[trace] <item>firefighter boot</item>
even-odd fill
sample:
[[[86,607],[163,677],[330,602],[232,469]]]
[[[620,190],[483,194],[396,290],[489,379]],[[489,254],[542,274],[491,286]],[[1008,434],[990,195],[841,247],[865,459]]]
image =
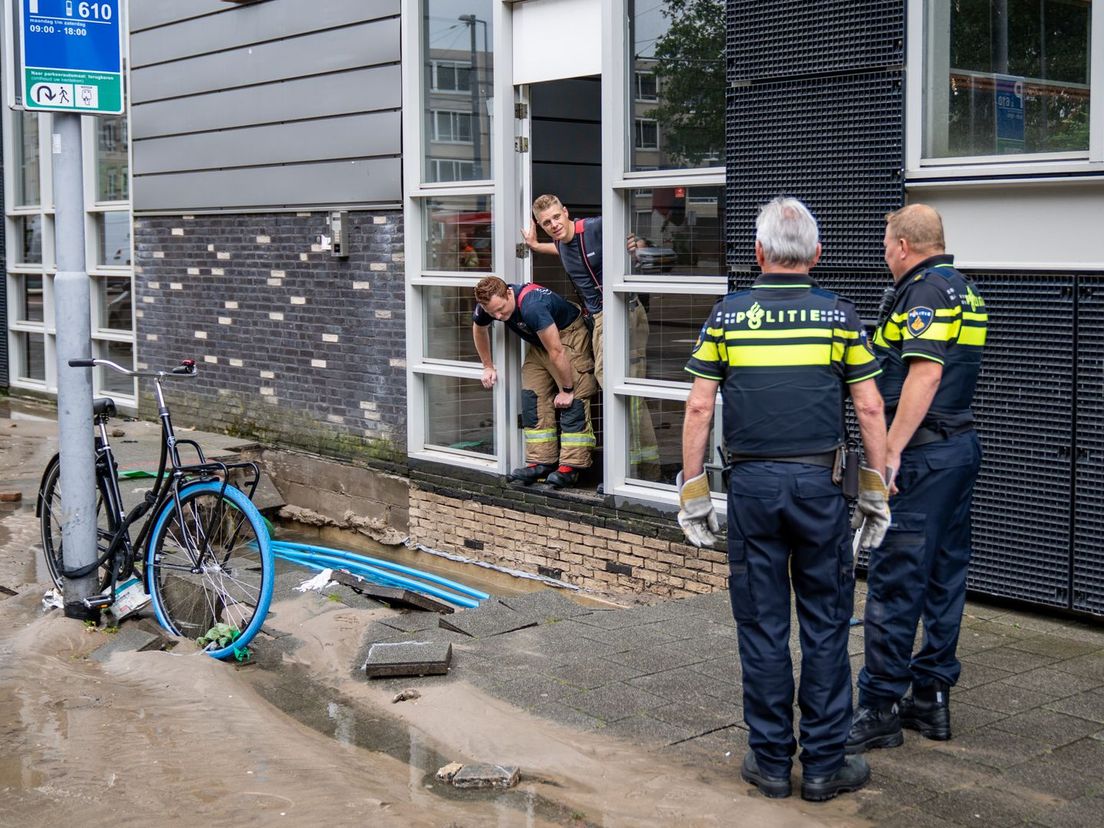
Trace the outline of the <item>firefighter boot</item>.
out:
[[[926,685],[913,685],[912,694],[901,701],[899,708],[900,719],[903,727],[918,731],[926,738],[939,741],[945,741],[951,738],[949,703],[949,685],[939,682]]]
[[[560,465],[557,470],[547,475],[546,482],[555,488],[560,489],[572,486],[576,483],[579,477],[579,470],[573,467],[565,465]]]
[[[554,473],[556,468],[554,464],[545,464],[531,463],[526,466],[513,470],[508,477],[508,481],[515,481],[527,485],[531,484],[541,479],[548,477],[550,473]]]

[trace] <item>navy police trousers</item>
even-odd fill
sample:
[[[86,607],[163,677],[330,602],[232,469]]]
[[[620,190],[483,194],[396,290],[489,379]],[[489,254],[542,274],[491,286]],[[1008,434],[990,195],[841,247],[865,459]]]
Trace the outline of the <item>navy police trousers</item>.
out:
[[[796,747],[793,728],[794,678],[790,653],[791,579],[800,631],[801,675],[799,695],[801,759],[806,775],[832,774],[840,767],[853,711],[847,645],[853,602],[853,561],[846,502],[827,469],[805,464],[763,461],[734,464],[728,480],[728,550],[730,570],[729,588],[733,614],[737,624],[744,693],[744,719],[750,731],[749,744],[764,775],[788,776]]]
[[[978,434],[972,430],[945,440],[905,450],[897,478],[899,493],[889,501],[893,519],[882,546],[871,553],[868,572],[868,593],[865,614],[865,665],[859,675],[859,703],[864,706],[884,708],[902,698],[910,686],[927,686],[937,681],[950,686],[956,684],[961,668],[956,651],[965,598],[967,573],[971,552],[970,510],[974,485],[982,458]],[[912,655],[918,620],[922,618],[924,634],[920,650]]]

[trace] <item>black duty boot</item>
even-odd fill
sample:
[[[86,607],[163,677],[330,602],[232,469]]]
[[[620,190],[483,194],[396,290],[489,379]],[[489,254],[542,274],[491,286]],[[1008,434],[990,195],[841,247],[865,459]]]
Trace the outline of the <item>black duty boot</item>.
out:
[[[770,798],[783,798],[791,795],[791,782],[789,777],[769,776],[760,771],[754,751],[749,750],[744,758],[741,770],[741,779],[757,787],[762,794]]]
[[[927,739],[945,741],[951,738],[949,702],[949,686],[938,681],[929,685],[913,686],[912,694],[901,701],[899,708],[900,721],[903,727],[918,731]]]
[[[839,794],[861,789],[870,780],[870,768],[865,758],[860,756],[845,756],[844,764],[834,773],[826,776],[803,776],[801,790],[802,799],[810,801],[825,801],[833,798]]]
[[[560,465],[558,469],[547,475],[546,482],[555,488],[560,489],[572,486],[577,482],[580,474],[579,470],[573,467],[565,465]]]
[[[855,754],[876,748],[890,748],[900,746],[903,742],[903,735],[897,709],[897,704],[893,704],[889,709],[882,710],[868,707],[859,706],[856,710],[845,748],[846,754]]]
[[[545,478],[550,474],[554,472],[556,468],[554,464],[539,464],[531,463],[526,466],[513,470],[509,475],[508,480],[515,481],[528,485]]]

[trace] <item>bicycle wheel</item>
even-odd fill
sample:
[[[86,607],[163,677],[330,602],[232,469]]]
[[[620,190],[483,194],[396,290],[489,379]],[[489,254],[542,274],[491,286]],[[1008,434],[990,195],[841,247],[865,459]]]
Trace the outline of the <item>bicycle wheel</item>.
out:
[[[262,516],[245,494],[233,487],[213,481],[187,485],[179,494],[179,505],[171,498],[159,512],[148,545],[146,574],[154,611],[160,624],[172,634],[195,639],[204,636],[217,624],[226,624],[240,631],[240,635],[228,645],[209,644],[205,652],[216,658],[226,658],[243,649],[263,625],[271,599],[274,579],[274,562]]]
[[[55,454],[48,463],[40,485],[38,509],[45,564],[56,589],[62,589],[64,567],[62,541],[62,502],[59,455]],[[104,508],[104,498],[97,484],[96,508],[97,522],[97,558],[107,551],[118,525],[118,519]],[[100,567],[97,579],[99,590],[106,589],[110,580],[110,568],[108,564]]]

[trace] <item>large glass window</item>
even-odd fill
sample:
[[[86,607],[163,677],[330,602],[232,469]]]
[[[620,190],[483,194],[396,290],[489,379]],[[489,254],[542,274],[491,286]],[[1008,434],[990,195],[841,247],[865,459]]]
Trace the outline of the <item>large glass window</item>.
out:
[[[626,373],[628,377],[683,383],[692,381],[692,376],[683,371],[702,325],[719,297],[710,295],[667,293],[638,293],[631,296],[629,302],[630,329],[627,333],[627,360]]]
[[[623,472],[628,478],[674,486],[677,474],[682,468],[682,429],[685,413],[685,404],[682,400],[652,399],[627,395],[624,399],[626,405],[628,446]],[[721,491],[719,475],[711,475],[710,480],[714,491]],[[715,445],[712,428],[707,445]]]
[[[129,212],[112,211],[100,213],[95,216],[97,235],[98,264],[101,266],[118,267],[131,265],[131,221]]]
[[[14,206],[28,206],[40,204],[39,134],[37,114],[24,111],[13,113],[13,151],[15,155],[14,186]]]
[[[634,94],[628,94],[629,120],[641,125],[646,118],[656,122],[655,131],[649,134],[639,125],[631,151],[631,170],[712,167],[724,164],[725,80],[725,32],[726,10],[724,0],[628,0],[631,52],[628,76],[635,86]],[[656,146],[645,139],[655,136]]]
[[[104,277],[97,279],[95,288],[99,311],[97,325],[100,329],[109,329],[129,332],[132,328],[133,318],[133,302],[131,277]]]
[[[926,158],[967,157],[1088,151],[1089,138],[1091,0],[1005,0],[999,3],[981,0],[930,0],[926,7],[926,70],[924,112],[924,154]]]
[[[19,242],[15,250],[17,255],[16,262],[20,264],[42,264],[42,219],[41,215],[16,216],[15,220]]]
[[[425,312],[424,333],[425,337],[424,350],[426,359],[470,362],[479,363],[479,358],[475,348],[472,335],[472,318],[475,302],[472,288],[466,286],[427,287],[422,290]]]
[[[22,343],[22,357],[19,374],[20,378],[38,382],[44,382],[46,377],[45,368],[45,350],[44,335],[27,332],[21,335]]]
[[[492,228],[492,196],[470,195],[466,196],[431,198],[424,200],[424,269],[428,271],[490,271],[493,265]]]
[[[22,303],[20,321],[40,323],[44,321],[43,280],[43,276],[29,274],[21,277],[22,285]]]
[[[496,453],[493,408],[494,394],[483,388],[479,379],[426,375],[424,379],[426,390],[425,426],[427,446],[492,456]]]
[[[97,119],[96,132],[97,201],[123,201],[129,199],[127,124],[126,116],[102,116]]]
[[[724,203],[723,186],[667,186],[629,190],[630,230],[642,243],[630,264],[633,274],[675,274],[691,276],[725,276],[727,272],[724,253],[723,207]]]
[[[490,113],[493,90],[493,53],[492,0],[423,0],[423,84],[425,181],[429,183],[447,181],[488,179],[491,174],[491,130]],[[452,160],[465,163],[443,168],[437,161]]]

